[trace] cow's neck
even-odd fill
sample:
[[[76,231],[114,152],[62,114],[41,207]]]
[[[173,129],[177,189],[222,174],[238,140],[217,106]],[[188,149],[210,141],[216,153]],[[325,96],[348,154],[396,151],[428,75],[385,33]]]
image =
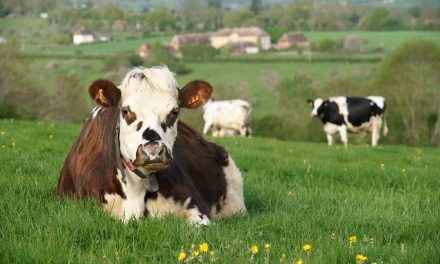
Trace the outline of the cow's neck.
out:
[[[122,190],[125,196],[125,199],[123,205],[123,217],[125,221],[127,221],[132,218],[138,218],[142,216],[145,210],[145,204],[144,200],[146,192],[149,188],[150,183],[148,178],[141,178],[139,177],[128,169],[124,168],[125,179],[123,180],[121,171],[118,170],[118,179],[122,187]]]

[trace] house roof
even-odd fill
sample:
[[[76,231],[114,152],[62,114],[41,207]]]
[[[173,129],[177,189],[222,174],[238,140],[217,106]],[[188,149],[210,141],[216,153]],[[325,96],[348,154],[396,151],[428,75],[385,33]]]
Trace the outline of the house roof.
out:
[[[240,36],[269,36],[269,34],[265,31],[257,27],[243,27],[241,28],[224,28],[220,30],[213,34],[213,36],[228,36],[234,34],[234,33]]]
[[[251,42],[239,41],[241,42],[233,42],[229,44],[233,49],[244,48],[253,47],[257,47],[257,45],[255,43]]]
[[[286,33],[280,38],[279,42],[283,41],[294,42],[308,42],[308,39],[301,33]]]
[[[84,27],[81,27],[77,29],[74,34],[77,35],[94,35],[92,31]]]
[[[173,38],[177,38],[178,41],[182,44],[210,44],[210,35],[212,34],[183,34],[181,35],[177,35]]]

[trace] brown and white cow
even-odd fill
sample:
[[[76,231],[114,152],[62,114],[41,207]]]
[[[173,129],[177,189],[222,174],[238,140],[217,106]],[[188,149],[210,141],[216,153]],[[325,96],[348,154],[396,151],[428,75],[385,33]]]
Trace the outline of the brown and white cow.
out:
[[[197,225],[208,225],[211,220],[246,212],[243,196],[243,181],[239,170],[230,156],[222,147],[207,141],[185,123],[178,121],[180,108],[197,108],[209,100],[213,89],[206,81],[192,81],[183,88],[178,89],[173,73],[165,67],[139,68],[134,69],[127,74],[119,88],[108,80],[96,80],[89,88],[89,93],[98,105],[92,112],[85,124],[78,139],[72,147],[66,159],[60,175],[57,191],[59,195],[73,197],[94,197],[99,198],[104,207],[118,218],[126,222],[132,218],[137,219],[144,215],[153,217],[174,214],[185,217],[190,223]]]

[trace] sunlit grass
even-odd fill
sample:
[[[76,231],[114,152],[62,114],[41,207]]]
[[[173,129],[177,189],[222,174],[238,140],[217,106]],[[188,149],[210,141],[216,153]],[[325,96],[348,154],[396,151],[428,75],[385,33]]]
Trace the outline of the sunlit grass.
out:
[[[0,193],[1,197],[0,212],[1,229],[0,263],[103,263],[177,263],[181,252],[186,253],[184,262],[198,254],[197,258],[203,257],[203,263],[248,263],[252,260],[256,263],[302,263],[381,263],[437,263],[440,258],[438,247],[440,240],[440,177],[439,148],[413,148],[401,146],[380,146],[374,149],[368,146],[350,145],[347,150],[340,146],[294,142],[287,142],[257,138],[248,139],[234,138],[214,140],[229,150],[243,174],[245,185],[245,199],[249,214],[219,221],[206,228],[189,227],[184,220],[172,216],[161,219],[146,219],[126,225],[105,213],[96,201],[62,200],[54,193],[59,172],[70,147],[81,129],[79,125],[64,125],[39,122],[0,121]]]

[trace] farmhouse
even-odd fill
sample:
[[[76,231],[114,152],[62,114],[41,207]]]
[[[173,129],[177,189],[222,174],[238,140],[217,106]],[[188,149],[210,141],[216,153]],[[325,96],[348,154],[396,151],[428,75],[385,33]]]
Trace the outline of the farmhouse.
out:
[[[310,43],[309,42],[307,38],[301,33],[285,33],[278,41],[276,47],[281,50],[286,49],[288,49],[294,46],[298,48],[306,49],[309,48]]]
[[[84,27],[82,27],[75,31],[75,32],[73,35],[73,44],[78,45],[87,43],[91,43],[95,41],[95,36],[93,32],[89,30]]]
[[[207,46],[211,45],[211,35],[208,33],[205,33],[201,34],[186,34],[178,35],[174,36],[170,43],[174,50],[180,50],[183,46],[188,45],[207,45]]]
[[[211,37],[211,45],[215,48],[221,48],[228,44],[239,42],[249,42],[253,43],[262,50],[267,50],[270,48],[271,42],[269,34],[263,30],[257,27],[248,27],[244,28],[224,28],[215,33]]]

